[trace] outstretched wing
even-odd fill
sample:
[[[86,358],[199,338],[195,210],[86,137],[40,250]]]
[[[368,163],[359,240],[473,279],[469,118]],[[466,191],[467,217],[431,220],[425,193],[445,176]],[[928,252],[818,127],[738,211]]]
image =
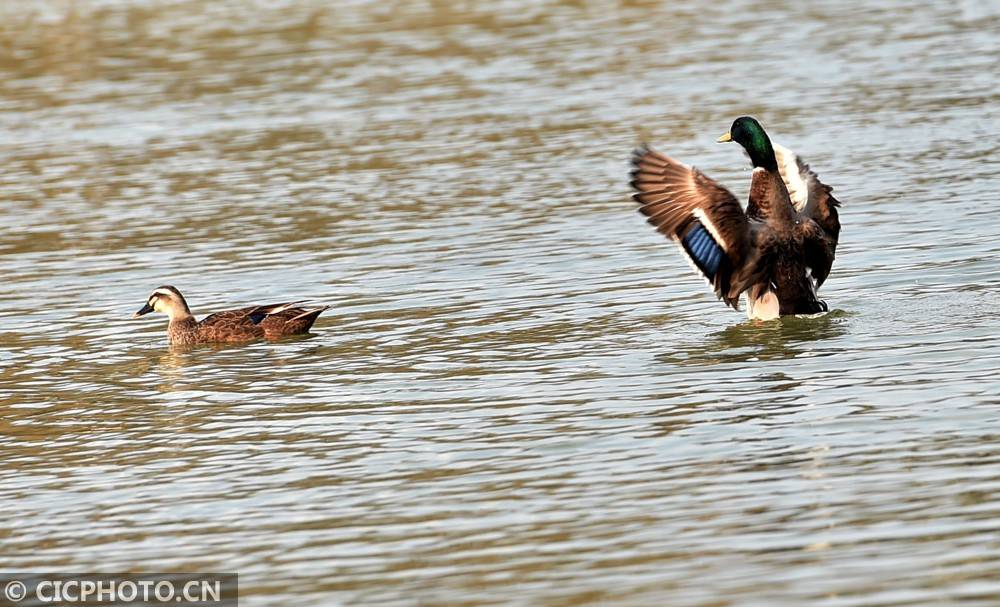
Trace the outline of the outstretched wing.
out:
[[[832,194],[832,188],[822,183],[808,165],[792,151],[778,144],[772,142],[780,174],[788,190],[791,200],[797,211],[816,222],[832,240],[835,247],[839,237],[840,225],[837,208],[841,204]]]
[[[734,308],[738,307],[740,290],[732,284],[733,274],[745,263],[750,239],[749,222],[741,206],[732,193],[697,170],[643,145],[634,151],[632,158],[631,186],[638,192],[632,197],[642,205],[639,209],[656,229],[676,241],[689,261],[712,285],[718,297]]]

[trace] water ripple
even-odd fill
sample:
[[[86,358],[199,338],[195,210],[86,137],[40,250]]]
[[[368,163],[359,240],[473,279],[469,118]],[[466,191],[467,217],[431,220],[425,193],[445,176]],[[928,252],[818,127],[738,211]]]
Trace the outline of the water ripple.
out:
[[[0,7],[0,180],[6,229],[0,237],[0,506],[6,570],[238,570],[245,604],[454,603],[744,605],[992,605],[1000,591],[996,539],[1000,308],[996,214],[990,210],[997,174],[994,6],[846,2],[833,6],[736,0],[704,8],[636,3],[398,3],[289,1],[250,9],[238,2],[47,1]],[[843,242],[824,296],[833,310],[820,318],[754,324],[721,305],[630,205],[625,177],[629,150],[642,139],[694,164],[745,198],[750,174],[736,149],[711,143],[735,115],[758,114],[776,139],[802,153],[842,199]],[[179,286],[197,315],[252,302],[295,298],[331,305],[310,337],[241,347],[169,348],[163,318],[129,318],[160,283]]]

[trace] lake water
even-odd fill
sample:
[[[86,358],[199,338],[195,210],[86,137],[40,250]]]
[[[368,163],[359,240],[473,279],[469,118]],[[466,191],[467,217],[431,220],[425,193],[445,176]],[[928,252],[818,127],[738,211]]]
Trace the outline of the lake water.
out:
[[[746,606],[1000,605],[1000,168],[997,132],[1000,5],[996,2],[585,2],[47,1],[0,4],[0,570],[239,571],[242,605],[444,604]],[[830,314],[756,324],[719,303],[671,245],[644,224],[628,194],[628,152],[641,140],[697,166],[745,199],[751,171],[738,146],[713,143],[741,113],[758,116],[775,140],[799,152],[837,192],[844,228],[833,273],[821,292]],[[161,283],[181,288],[196,315],[252,303],[305,299],[331,306],[307,338],[237,347],[170,349],[163,315],[129,319]]]

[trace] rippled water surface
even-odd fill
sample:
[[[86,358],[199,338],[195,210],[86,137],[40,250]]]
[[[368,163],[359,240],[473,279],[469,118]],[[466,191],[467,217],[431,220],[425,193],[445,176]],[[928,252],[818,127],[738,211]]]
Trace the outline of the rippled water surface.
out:
[[[0,3],[0,569],[239,571],[243,605],[413,604],[899,605],[1000,605],[1000,188],[997,129],[1000,6],[995,2],[788,2],[740,0],[704,3],[83,1]],[[745,197],[751,173],[738,147],[713,144],[735,116],[758,115],[774,139],[802,154],[843,200],[841,246],[824,294],[831,313],[757,324],[718,303],[670,245],[645,225],[627,194],[627,154],[640,139],[693,164]],[[180,287],[197,315],[250,303],[305,299],[330,305],[308,338],[238,347],[170,349],[163,316],[129,317],[161,283]]]

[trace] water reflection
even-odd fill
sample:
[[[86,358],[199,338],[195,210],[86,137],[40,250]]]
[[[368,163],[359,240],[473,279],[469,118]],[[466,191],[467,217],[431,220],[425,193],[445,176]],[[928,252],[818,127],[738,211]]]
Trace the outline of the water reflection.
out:
[[[848,332],[850,314],[839,309],[827,313],[810,317],[786,317],[772,321],[748,320],[711,333],[698,343],[682,344],[670,352],[658,356],[660,361],[689,366],[712,365],[759,361],[783,360],[803,356],[828,356],[835,353],[835,348],[825,343],[843,336]]]
[[[239,570],[245,604],[489,603],[790,604],[926,604],[928,594],[992,606],[1000,570],[989,550],[1000,510],[985,497],[1000,481],[995,463],[1000,321],[996,303],[998,214],[989,212],[995,184],[995,44],[989,2],[956,12],[951,3],[726,1],[720,4],[515,2],[431,3],[293,0],[272,5],[221,0],[78,2],[0,3],[0,277],[0,536],[7,570]],[[759,325],[723,309],[640,219],[627,197],[627,157],[637,133],[746,195],[747,164],[712,142],[733,117],[755,112],[777,139],[804,155],[843,199],[844,238],[824,298],[849,311]],[[163,327],[118,321],[152,285],[188,285],[206,310],[291,296],[335,305],[307,339],[183,350],[169,347]]]

